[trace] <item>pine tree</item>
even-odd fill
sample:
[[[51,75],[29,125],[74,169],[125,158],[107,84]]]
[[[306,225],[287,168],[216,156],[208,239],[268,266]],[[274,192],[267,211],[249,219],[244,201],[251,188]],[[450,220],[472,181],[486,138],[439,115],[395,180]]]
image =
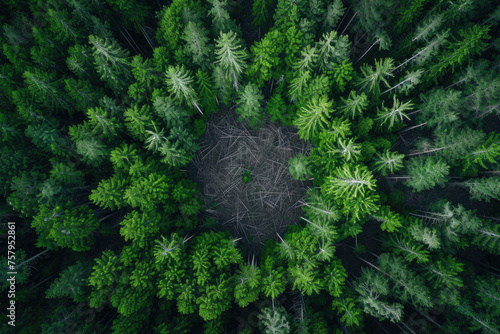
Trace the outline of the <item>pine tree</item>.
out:
[[[379,298],[388,294],[389,290],[388,281],[378,273],[375,273],[370,270],[362,270],[362,275],[360,279],[356,284],[355,288],[359,295],[359,299],[363,305],[365,312],[381,320],[387,319],[392,322],[396,322],[400,321],[403,315],[403,305],[396,303],[391,304]]]
[[[345,166],[342,168],[338,168],[335,172],[335,176],[328,176],[321,190],[330,197],[335,198],[350,198],[363,197],[369,190],[373,190],[375,185],[372,174],[368,170],[366,167],[358,166]]]
[[[410,178],[406,182],[406,184],[418,192],[431,189],[438,185],[444,188],[444,185],[447,181],[450,167],[440,159],[433,157],[424,158],[420,157],[417,157],[410,160],[407,165],[408,174]]]
[[[81,78],[91,79],[95,71],[92,59],[92,51],[89,47],[82,45],[77,44],[68,49],[69,56],[66,61],[68,68],[76,75]]]
[[[410,262],[414,260],[418,263],[424,263],[429,261],[429,251],[426,250],[423,245],[418,243],[413,239],[405,235],[391,234],[384,241],[383,245],[387,248],[391,249],[395,254],[403,256],[406,260]]]
[[[124,196],[125,191],[128,180],[122,177],[118,174],[114,174],[110,179],[101,180],[97,188],[93,190],[89,198],[93,202],[103,208],[108,208],[112,210],[120,209],[126,205],[126,203],[123,196]]]
[[[102,80],[109,83],[112,89],[119,93],[120,92],[131,84],[131,65],[129,59],[129,53],[118,45],[114,40],[101,38],[91,35],[89,37],[89,44],[92,45],[92,51],[94,58],[95,67]]]
[[[90,165],[95,166],[99,166],[105,159],[109,153],[107,148],[105,144],[103,144],[100,140],[93,138],[85,139],[76,141],[76,152],[82,156],[82,160]]]
[[[311,75],[309,71],[299,71],[296,76],[292,79],[289,85],[288,95],[290,99],[290,103],[300,99],[302,96],[308,85],[311,78]]]
[[[154,99],[153,104],[155,114],[159,116],[166,123],[169,128],[182,127],[188,123],[190,115],[184,108],[176,104],[171,98],[159,96]]]
[[[223,73],[226,81],[231,83],[233,87],[237,90],[239,89],[239,80],[246,67],[247,52],[243,47],[242,39],[238,38],[235,32],[229,31],[231,32],[225,33],[221,32],[220,36],[216,40],[216,47],[215,51],[216,57],[216,63],[218,67],[220,67]]]
[[[420,94],[420,98],[422,101],[421,108],[417,118],[421,123],[425,122],[428,126],[435,127],[438,129],[451,127],[450,126],[457,123],[453,123],[459,120],[459,111],[463,102],[462,97],[460,92],[450,89],[446,91],[440,88],[436,88],[424,94]]]
[[[76,80],[71,78],[65,80],[65,88],[69,96],[72,101],[73,106],[78,110],[84,112],[89,108],[97,107],[99,104],[99,100],[103,94],[102,89],[93,87],[90,81],[86,80]]]
[[[251,61],[247,70],[247,74],[250,78],[257,86],[261,87],[275,75],[274,71],[275,71],[281,59],[279,55],[283,52],[284,46],[284,38],[279,30],[273,30],[268,33],[258,42],[251,46]],[[264,2],[269,0],[260,0]]]
[[[492,254],[500,254],[500,226],[497,224],[490,221],[486,221],[483,225],[478,231],[477,235],[473,238],[473,243],[482,249],[486,250]]]
[[[491,199],[500,200],[500,177],[496,176],[491,177],[471,179],[463,182],[463,186],[468,189],[472,199],[479,201],[484,201],[489,203]]]
[[[323,29],[328,31],[337,27],[338,22],[345,12],[345,9],[343,5],[341,0],[334,0],[332,3],[328,4],[326,10],[325,15],[323,21]]]
[[[380,270],[388,274],[394,284],[391,288],[391,293],[396,296],[404,303],[411,301],[414,306],[421,308],[429,308],[433,306],[429,289],[425,285],[422,277],[417,275],[412,271],[408,267],[401,258],[392,254],[384,253],[379,256],[378,261]]]
[[[385,107],[382,103],[382,109],[377,110],[378,117],[376,119],[379,123],[379,127],[386,126],[389,130],[393,128],[398,122],[403,122],[406,117],[407,120],[411,119],[405,113],[407,110],[412,108],[413,104],[410,101],[401,103],[394,94],[393,99],[393,106],[390,108]]]
[[[31,225],[39,234],[37,244],[51,249],[56,249],[59,247],[65,247],[73,249],[75,251],[83,251],[91,249],[94,240],[92,234],[99,227],[99,222],[91,209],[87,206],[82,206],[78,208],[72,208],[72,204],[69,202],[63,206],[58,206],[51,208],[44,205],[40,206],[39,213],[35,216]]]
[[[374,161],[372,165],[373,170],[380,173],[382,176],[386,176],[387,174],[391,174],[403,167],[403,163],[404,155],[391,151],[387,150],[381,153],[377,153],[377,157]]]
[[[319,98],[315,98],[306,106],[301,108],[298,113],[294,123],[299,129],[298,133],[301,139],[307,140],[315,137],[321,130],[325,129],[328,123],[328,118],[333,109],[333,101],[329,101],[325,95]]]
[[[500,155],[500,134],[491,133],[488,137],[482,144],[467,155],[466,160],[464,164],[464,171],[469,168],[479,167],[480,166],[488,170],[490,164],[494,164],[496,161],[496,157]]]
[[[234,291],[234,296],[236,301],[240,307],[245,307],[249,304],[255,301],[258,297],[260,292],[261,286],[261,272],[260,268],[252,264],[245,264],[240,266],[240,267],[235,278],[236,280],[236,285]]]
[[[168,90],[173,96],[176,99],[180,102],[185,102],[193,105],[202,115],[203,113],[197,103],[198,98],[193,86],[193,78],[191,74],[187,71],[183,65],[179,67],[169,66],[166,72],[167,82],[166,80]]]
[[[148,129],[152,123],[152,117],[149,105],[144,105],[140,106],[136,104],[134,104],[123,113],[125,120],[125,125],[130,134],[135,138],[142,141],[146,139],[147,135],[146,129]]]
[[[268,334],[285,334],[290,333],[291,328],[286,311],[282,306],[278,306],[273,308],[264,308],[258,316],[259,322],[259,327],[263,333]]]
[[[187,42],[185,47],[188,53],[191,54],[194,63],[200,66],[205,69],[209,68],[211,63],[210,58],[212,52],[211,48],[208,44],[209,40],[208,36],[208,32],[200,23],[196,23],[192,21],[189,21],[186,26],[183,37],[182,38]]]
[[[358,327],[362,324],[363,318],[363,310],[359,308],[356,304],[354,299],[347,297],[342,298],[335,298],[332,304],[334,311],[335,309],[340,316],[340,321],[350,328],[354,328]]]
[[[59,110],[68,109],[69,105],[69,101],[67,95],[62,88],[61,80],[55,80],[55,73],[41,71],[37,69],[33,73],[29,71],[24,72],[23,77],[28,88],[33,97],[40,103],[50,110]]]
[[[77,263],[68,267],[64,270],[62,272],[57,279],[53,281],[46,293],[46,298],[60,298],[66,296],[70,297],[76,303],[82,302],[86,300],[85,289],[87,287],[88,277],[90,273],[90,267],[88,263],[77,261]]]
[[[252,8],[252,10],[253,22],[256,27],[260,27],[261,25],[267,21],[268,13],[269,9],[268,7],[273,3],[269,0],[257,0],[253,3]]]
[[[366,109],[368,105],[368,100],[366,94],[362,92],[359,96],[355,91],[351,91],[347,99],[340,97],[343,104],[338,108],[346,117],[354,119],[357,115],[361,116]]]
[[[286,279],[284,275],[284,271],[283,267],[275,266],[274,259],[270,258],[266,258],[264,265],[262,267],[262,291],[266,297],[271,297],[271,299],[274,299],[284,292],[286,283]]]
[[[446,52],[442,53],[438,59],[436,64],[432,66],[427,75],[427,81],[433,80],[437,82],[438,78],[442,76],[447,69],[455,70],[455,66],[460,66],[465,61],[469,60],[471,56],[481,53],[486,48],[487,44],[485,40],[492,38],[488,34],[490,27],[488,26],[484,26],[474,25],[466,30],[460,29],[458,33],[459,37],[454,39],[454,43],[450,43],[447,47]]]
[[[308,162],[309,161],[308,157],[304,156],[303,155],[299,153],[299,154],[289,160],[289,167],[290,175],[291,173],[293,179],[297,180],[306,181],[310,173],[309,171]]]
[[[378,212],[372,215],[372,218],[381,223],[381,227],[380,225],[381,230],[391,232],[397,231],[403,225],[402,218],[399,214],[392,212],[388,206],[381,206]]]
[[[140,246],[138,247],[143,248],[148,244],[147,240],[160,231],[159,223],[160,219],[159,215],[154,212],[146,212],[132,211],[126,215],[124,219],[120,223],[121,226],[120,233],[126,241],[132,240],[134,244]]]
[[[205,72],[198,70],[196,74],[196,85],[199,98],[201,102],[201,109],[208,115],[217,111],[217,103],[215,95],[214,95],[212,87],[213,87],[212,78]]]
[[[438,295],[438,299],[442,302],[449,304],[457,304],[460,298],[458,289],[464,285],[460,275],[463,270],[463,265],[450,255],[446,256],[442,255],[439,258],[424,265],[425,270],[424,277],[431,283]]]
[[[49,8],[46,14],[46,18],[49,25],[49,28],[52,32],[56,40],[63,44],[73,42],[81,39],[83,33],[76,26],[74,20],[76,19],[70,17],[66,9],[62,9],[57,11],[53,9]]]
[[[324,34],[317,44],[317,62],[320,70],[324,71],[327,70],[331,70],[335,64],[339,64],[347,60],[348,60],[349,52],[351,46],[347,36],[338,36],[336,31],[335,30]]]
[[[372,94],[376,96],[380,94],[380,83],[384,83],[389,89],[390,86],[387,80],[389,77],[393,77],[392,70],[394,69],[393,60],[392,58],[385,58],[378,61],[375,59],[375,68],[364,63],[360,68],[363,76],[358,80],[358,84],[361,88],[359,89],[364,90],[368,89]]]
[[[327,264],[324,269],[326,273],[325,277],[323,278],[325,287],[331,296],[338,298],[341,296],[344,289],[345,282],[347,278],[347,273],[340,260],[334,260]]]
[[[238,92],[237,106],[235,110],[238,115],[239,115],[238,120],[239,122],[246,121],[253,128],[259,128],[263,124],[264,120],[264,116],[262,104],[263,99],[263,95],[258,87],[252,84],[247,84]]]
[[[293,280],[292,289],[298,289],[303,295],[310,295],[319,293],[323,286],[322,281],[319,279],[317,270],[306,267],[295,265],[294,267],[290,267],[288,271]]]

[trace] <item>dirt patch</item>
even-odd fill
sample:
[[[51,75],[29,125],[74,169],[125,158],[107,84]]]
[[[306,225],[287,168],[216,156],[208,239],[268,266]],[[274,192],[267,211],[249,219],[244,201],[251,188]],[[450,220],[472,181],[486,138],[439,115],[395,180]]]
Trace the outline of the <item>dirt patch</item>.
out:
[[[241,237],[243,243],[256,253],[264,241],[271,238],[277,238],[277,233],[282,235],[288,226],[298,222],[302,212],[298,202],[303,199],[310,183],[293,180],[288,169],[288,160],[298,154],[309,155],[310,144],[299,139],[295,128],[267,122],[259,129],[253,129],[245,124],[236,121],[237,116],[231,108],[226,108],[211,116],[208,121],[205,134],[199,140],[199,149],[190,166],[191,177],[198,182],[202,190],[206,208],[205,216],[215,219],[218,224],[228,228],[234,237]]]

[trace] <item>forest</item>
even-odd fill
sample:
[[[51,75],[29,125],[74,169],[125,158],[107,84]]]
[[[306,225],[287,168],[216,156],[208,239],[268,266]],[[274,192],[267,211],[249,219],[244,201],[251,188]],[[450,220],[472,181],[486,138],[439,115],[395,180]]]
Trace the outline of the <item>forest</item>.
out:
[[[1,333],[40,334],[307,334],[385,334],[500,333],[500,3],[495,0],[51,0],[0,0],[0,223]]]

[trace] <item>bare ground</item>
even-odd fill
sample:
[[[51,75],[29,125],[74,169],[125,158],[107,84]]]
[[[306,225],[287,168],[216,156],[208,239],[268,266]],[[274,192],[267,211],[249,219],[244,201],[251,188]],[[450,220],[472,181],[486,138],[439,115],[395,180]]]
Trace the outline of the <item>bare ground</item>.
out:
[[[205,133],[199,140],[199,149],[189,168],[193,179],[197,181],[202,190],[206,208],[204,218],[214,218],[219,224],[230,230],[233,236],[241,238],[243,243],[255,253],[266,239],[277,238],[277,233],[282,235],[288,226],[298,222],[301,214],[299,202],[305,195],[309,183],[293,180],[288,169],[288,160],[298,154],[309,155],[310,144],[299,139],[295,128],[267,122],[260,129],[253,129],[245,124],[236,121],[237,116],[231,107],[219,111],[208,119]],[[250,172],[250,182],[246,183],[242,180],[246,170]]]

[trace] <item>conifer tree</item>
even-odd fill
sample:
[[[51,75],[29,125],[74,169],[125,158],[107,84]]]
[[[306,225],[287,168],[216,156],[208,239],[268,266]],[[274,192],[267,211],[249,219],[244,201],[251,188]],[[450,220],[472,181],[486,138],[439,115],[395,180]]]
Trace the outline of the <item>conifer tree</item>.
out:
[[[86,296],[84,294],[86,286],[87,288],[88,277],[90,273],[90,267],[89,263],[82,262],[78,261],[77,263],[71,266],[67,267],[51,285],[50,287],[46,292],[47,298],[60,298],[64,296],[68,296],[76,303],[82,302],[86,300]]]
[[[434,188],[437,185],[444,187],[445,182],[447,182],[450,167],[440,159],[433,157],[424,158],[420,157],[417,157],[410,160],[407,165],[408,174],[410,178],[406,182],[406,184],[418,192]]]
[[[378,153],[373,163],[373,170],[380,173],[382,176],[386,176],[387,174],[391,174],[403,167],[403,161],[404,155],[391,151],[387,150],[381,153],[383,154]]]
[[[239,116],[237,121],[246,121],[251,127],[255,128],[259,128],[263,124],[264,118],[264,114],[262,105],[263,97],[262,93],[258,87],[252,84],[248,84],[238,92],[237,106],[235,110]]]
[[[273,308],[264,308],[258,316],[259,322],[259,327],[263,333],[268,334],[283,334],[290,333],[291,327],[288,319],[288,315],[285,309],[281,305]]]
[[[393,128],[396,123],[403,122],[405,118],[409,120],[410,119],[405,113],[407,110],[412,108],[413,104],[410,102],[405,102],[401,103],[394,94],[393,99],[393,106],[390,108],[388,108],[383,105],[381,110],[378,110],[378,116],[376,119],[381,127],[384,126],[388,128],[389,130]]]
[[[319,98],[315,98],[306,106],[301,108],[298,113],[294,123],[299,129],[298,133],[301,138],[307,140],[315,137],[321,130],[325,129],[328,123],[328,118],[333,108],[333,101],[329,101],[325,95]]]
[[[200,66],[205,70],[210,67],[210,58],[212,54],[212,48],[208,44],[209,40],[208,36],[208,32],[200,23],[196,23],[192,21],[189,21],[186,26],[183,38],[186,42],[186,49],[191,55],[194,63]]]
[[[492,176],[494,177],[489,177],[473,179],[465,181],[463,184],[468,190],[471,196],[471,199],[488,202],[492,199],[500,200],[500,177],[496,176]]]
[[[121,48],[114,40],[101,38],[91,35],[89,37],[89,43],[92,47],[92,51],[94,58],[94,65],[102,80],[109,83],[112,89],[119,92],[130,85],[131,76],[131,66],[128,51]]]
[[[239,89],[239,80],[246,67],[247,52],[242,45],[241,39],[237,37],[236,32],[230,31],[227,33],[221,33],[219,37],[216,40],[216,47],[215,51],[217,67],[221,68],[227,86],[233,86],[236,91]]]
[[[368,105],[368,100],[366,94],[362,92],[359,96],[355,91],[351,91],[347,99],[341,98],[342,104],[338,109],[343,112],[346,117],[354,119],[357,115],[361,116],[366,109]]]
[[[269,8],[268,8],[272,3],[271,1],[267,0],[257,0],[253,3],[252,8],[252,10],[253,22],[256,27],[260,27],[262,24],[266,22],[268,16]]]
[[[184,66],[178,67],[169,66],[166,72],[167,81],[166,81],[169,92],[180,102],[185,102],[193,105],[202,115],[203,113],[197,103],[198,98],[193,86],[193,78],[191,74],[186,70]]]
[[[251,61],[246,72],[250,78],[257,86],[261,87],[273,77],[274,72],[278,66],[280,61],[280,55],[284,48],[284,38],[279,30],[272,30],[264,36],[261,40],[251,47],[250,52]],[[268,0],[261,0],[266,1]]]
[[[56,249],[59,247],[67,247],[77,251],[82,251],[89,250],[93,243],[92,232],[99,227],[99,222],[91,209],[87,206],[82,206],[78,208],[74,209],[69,201],[66,205],[50,208],[44,205],[40,206],[39,213],[33,218],[32,227],[38,232],[39,236],[37,244],[52,249]]]
[[[303,181],[307,180],[308,177],[310,173],[309,171],[308,162],[308,157],[304,156],[303,155],[299,153],[298,155],[294,157],[289,160],[289,169],[290,173],[295,180],[299,180]]]
[[[394,68],[393,62],[393,58],[385,58],[378,61],[375,59],[375,67],[370,66],[366,64],[362,64],[361,71],[363,75],[358,81],[358,84],[361,90],[364,90],[368,89],[372,94],[376,96],[380,94],[380,83],[384,83],[389,89],[390,86],[387,80],[388,78],[394,76],[391,73]]]
[[[240,266],[240,268],[235,278],[236,280],[236,285],[234,291],[234,296],[236,301],[240,307],[245,307],[249,304],[257,299],[259,295],[261,287],[261,269],[253,264],[245,264]]]

